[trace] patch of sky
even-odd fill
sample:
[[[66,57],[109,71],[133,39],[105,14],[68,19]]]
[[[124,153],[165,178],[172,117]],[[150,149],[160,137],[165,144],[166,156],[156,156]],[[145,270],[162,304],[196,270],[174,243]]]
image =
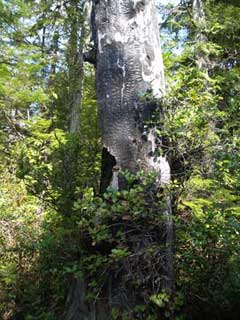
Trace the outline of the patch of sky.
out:
[[[168,5],[171,5],[171,7],[180,5],[181,0],[156,0],[156,4],[159,9],[159,16],[160,30],[162,42],[163,52],[166,47],[169,47],[165,45],[169,42],[169,41],[178,39],[177,40],[176,45],[172,47],[171,51],[175,54],[180,55],[183,51],[184,47],[183,47],[188,33],[187,29],[183,29],[178,31],[177,38],[175,32],[170,32],[172,31],[165,27],[164,28],[163,23],[168,15],[169,14],[169,10]]]
[[[166,5],[171,4],[176,5],[180,3],[180,0],[156,0],[156,3],[159,4]]]

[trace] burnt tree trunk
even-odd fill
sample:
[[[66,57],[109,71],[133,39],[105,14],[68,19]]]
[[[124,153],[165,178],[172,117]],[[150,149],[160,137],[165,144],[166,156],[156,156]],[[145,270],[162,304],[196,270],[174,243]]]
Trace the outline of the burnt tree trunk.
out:
[[[152,171],[157,173],[157,181],[161,186],[170,184],[170,166],[165,156],[158,156],[155,128],[144,126],[151,119],[156,106],[153,99],[148,100],[143,98],[146,94],[152,94],[153,98],[161,98],[165,91],[165,83],[159,32],[157,13],[154,0],[94,0],[92,6],[92,28],[95,51],[96,83],[100,125],[102,136],[103,151],[102,156],[102,169],[101,192],[105,191],[108,186],[118,189],[124,188],[125,182],[121,175],[122,171],[127,170],[133,173],[143,169],[146,174]],[[165,267],[166,271],[164,288],[171,293],[174,287],[173,256],[173,226],[171,202],[171,196],[166,196],[166,225],[165,229],[166,235],[166,252]]]
[[[102,169],[101,192],[103,192],[110,186],[118,190],[125,187],[125,182],[121,172],[127,170],[134,174],[143,169],[146,174],[155,171],[157,175],[157,183],[163,187],[170,183],[170,167],[166,156],[158,156],[155,128],[145,126],[146,122],[150,120],[156,108],[155,99],[146,99],[145,94],[152,94],[153,98],[161,98],[165,91],[165,83],[157,15],[154,0],[93,0],[91,17],[92,23],[92,36],[94,43],[94,48],[91,52],[84,54],[85,60],[94,63],[96,72],[96,84],[103,149],[102,156]],[[71,304],[72,308],[63,319],[70,320],[93,320],[104,320],[111,319],[111,308],[115,306],[121,310],[126,310],[129,296],[135,294],[128,292],[126,287],[126,295],[121,295],[121,283],[111,283],[110,279],[106,297],[95,304],[88,304],[85,300],[85,288],[88,283],[79,282],[73,290],[69,300],[77,302]],[[162,286],[171,294],[174,286],[173,267],[173,226],[171,204],[171,197],[167,195],[165,208],[162,213],[166,215],[165,234],[166,250],[164,278],[166,279]]]
[[[158,171],[160,176],[161,164],[161,159],[156,157],[156,148],[154,130],[145,130],[144,125],[146,121],[151,119],[151,115],[154,108],[154,103],[142,98],[144,94],[150,93],[157,98],[161,97],[165,90],[165,84],[161,50],[160,45],[157,12],[153,0],[137,0],[133,1],[127,0],[103,0],[99,1],[95,0],[92,7],[93,35],[96,51],[96,82],[100,124],[102,132],[103,154],[103,164],[101,190],[102,192],[112,183],[114,187],[121,188],[124,183],[119,174],[123,170],[128,170],[134,173],[141,169],[147,172],[154,170]]]

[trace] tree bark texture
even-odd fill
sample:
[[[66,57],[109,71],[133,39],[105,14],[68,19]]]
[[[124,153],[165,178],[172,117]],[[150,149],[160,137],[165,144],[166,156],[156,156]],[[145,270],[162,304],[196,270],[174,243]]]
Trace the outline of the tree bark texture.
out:
[[[71,26],[69,42],[68,57],[69,79],[69,109],[70,113],[69,126],[69,133],[80,133],[80,120],[81,106],[82,96],[83,76],[84,72],[83,63],[83,52],[84,30],[84,19],[82,15],[81,10],[78,5],[78,1],[74,0],[71,0],[71,9],[68,14],[71,21]]]
[[[165,83],[157,13],[154,0],[94,0],[92,8],[92,29],[96,52],[96,81],[98,105],[103,147],[101,192],[105,190],[109,185],[116,189],[124,187],[124,183],[119,172],[126,169],[135,174],[138,170],[143,170],[147,173],[154,170],[157,174],[159,184],[166,185],[170,183],[170,167],[166,157],[159,157],[156,140],[155,127],[145,127],[147,121],[151,120],[155,107],[153,98],[149,101],[141,97],[150,92],[154,98],[161,98],[165,92]],[[166,274],[166,282],[164,286],[170,293],[174,287],[173,264],[173,227],[171,201],[170,195],[166,203],[166,258],[165,262]]]
[[[203,43],[208,41],[206,34],[204,34],[204,30],[206,27],[206,20],[205,9],[204,4],[202,0],[193,0],[192,7],[192,13],[194,21],[196,25],[197,30],[195,38],[196,43],[200,46],[199,47],[196,54],[198,68],[204,72],[208,73],[208,70],[209,60],[206,53],[201,50],[201,46]]]
[[[213,65],[209,57],[209,54],[205,51],[202,48],[204,44],[208,43],[209,40],[206,34],[207,23],[207,19],[205,11],[206,10],[204,0],[193,0],[192,7],[192,13],[196,27],[195,41],[197,46],[196,55],[196,61],[198,69],[202,72],[206,74],[206,78],[204,82],[204,86],[203,90],[208,91],[211,86],[207,79],[213,71]],[[211,175],[214,171],[214,162],[213,158],[211,154],[207,149],[203,153],[203,164],[205,167],[205,175],[207,176]],[[208,124],[208,130],[206,134],[206,140],[215,135],[216,124],[213,119],[209,119]]]
[[[170,167],[166,157],[159,157],[154,126],[146,126],[146,122],[151,120],[157,105],[154,99],[147,99],[145,94],[152,94],[154,98],[161,98],[165,91],[165,84],[157,14],[156,8],[153,0],[93,0],[91,17],[92,23],[92,36],[95,45],[91,53],[85,54],[85,60],[94,62],[96,73],[96,84],[100,125],[102,133],[102,142],[103,146],[101,190],[103,193],[109,185],[118,190],[124,188],[125,183],[119,172],[127,170],[133,173],[143,169],[147,173],[155,171],[158,177],[157,182],[162,185],[170,184]],[[113,275],[109,275],[110,279],[105,297],[101,297],[101,303],[89,305],[84,303],[84,282],[77,284],[70,295],[70,301],[77,299],[76,303],[70,303],[69,313],[63,319],[72,320],[92,319],[103,320],[111,319],[111,309],[116,307],[123,311],[134,306],[137,294],[129,291],[121,281],[121,276],[116,276],[115,283],[111,283]],[[173,280],[172,242],[173,238],[173,227],[171,207],[171,198],[168,197],[165,208],[162,213],[166,215],[165,235],[162,236],[166,244],[165,256],[164,260],[165,266],[159,266],[159,270],[164,270],[166,282],[162,285],[167,289],[171,288]],[[138,243],[134,249],[137,253],[142,244]]]
[[[79,135],[80,133],[80,118],[82,98],[82,92],[84,72],[83,63],[83,51],[84,29],[84,19],[81,13],[78,0],[69,0],[71,8],[67,10],[68,17],[71,21],[70,28],[70,34],[68,46],[69,94],[69,133]],[[85,301],[85,285],[84,281],[77,279],[73,279],[70,283],[64,311],[61,320],[90,320],[95,319],[92,311],[89,312],[88,307]],[[71,154],[66,154],[65,159],[66,174],[64,174],[64,179],[65,183],[70,189],[73,177],[71,173],[75,171],[74,164]],[[70,208],[67,208],[66,212],[71,212],[72,206],[71,199],[70,202]]]
[[[159,156],[155,130],[153,126],[147,127],[145,123],[151,119],[156,106],[153,99],[148,100],[143,98],[145,94],[151,93],[154,98],[161,98],[165,92],[165,83],[158,22],[158,15],[154,0],[94,0],[92,7],[92,30],[96,53],[96,83],[100,125],[102,132],[103,153],[102,162],[102,171],[101,192],[105,191],[109,185],[116,189],[124,188],[124,182],[119,173],[123,170],[128,170],[133,173],[143,169],[146,174],[154,170],[157,174],[157,182],[162,185],[169,185],[171,176],[169,163],[166,157]],[[166,235],[165,282],[164,286],[167,291],[172,292],[174,285],[173,256],[173,226],[171,202],[170,195],[166,202],[166,225],[165,229]]]
[[[160,44],[157,11],[153,0],[94,0],[92,9],[93,37],[96,50],[96,82],[100,124],[102,135],[103,151],[102,184],[101,188],[103,192],[111,184],[116,188],[121,188],[122,182],[118,173],[123,169],[135,173],[142,168],[146,173],[153,169],[160,174],[161,164],[165,161],[156,156],[155,134],[153,129],[145,129],[144,124],[150,119],[155,107],[153,102],[149,102],[142,97],[147,93],[152,93],[154,97],[158,98],[162,96],[165,90],[164,72]]]

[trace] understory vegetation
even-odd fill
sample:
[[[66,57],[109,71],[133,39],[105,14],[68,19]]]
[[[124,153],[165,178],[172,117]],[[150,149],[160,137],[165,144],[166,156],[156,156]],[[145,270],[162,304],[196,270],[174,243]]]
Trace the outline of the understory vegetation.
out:
[[[116,283],[116,298],[126,305],[126,310],[111,309],[112,319],[142,319],[146,320],[173,319],[239,319],[240,315],[240,205],[240,25],[240,4],[238,0],[204,1],[205,23],[195,20],[191,1],[182,1],[177,5],[159,6],[162,17],[161,31],[163,55],[167,84],[167,94],[161,99],[154,101],[158,106],[154,118],[145,126],[156,126],[159,152],[167,155],[172,171],[172,183],[164,188],[154,184],[154,175],[146,176],[141,171],[136,177],[129,172],[123,173],[128,186],[125,190],[117,191],[109,187],[104,194],[100,194],[101,164],[101,141],[98,119],[93,67],[84,63],[80,84],[78,54],[87,49],[90,42],[85,1],[75,0],[64,1],[54,0],[27,1],[23,0],[0,1],[0,250],[0,318],[4,320],[62,320],[70,287],[74,281],[86,280],[85,295],[90,304],[100,304],[105,300],[109,283]],[[172,198],[175,235],[174,245],[175,291],[172,297],[160,289],[165,273],[160,267],[168,249],[162,239],[168,217],[164,212],[168,197]],[[70,112],[80,85],[82,86],[79,127],[74,133],[69,130]],[[131,292],[136,292],[130,300],[124,300]],[[142,99],[156,99],[147,93]],[[123,289],[117,283],[125,284]]]

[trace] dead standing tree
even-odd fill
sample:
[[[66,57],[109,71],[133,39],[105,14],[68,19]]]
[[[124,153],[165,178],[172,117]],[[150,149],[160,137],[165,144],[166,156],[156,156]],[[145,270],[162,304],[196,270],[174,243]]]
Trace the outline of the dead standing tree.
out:
[[[125,182],[121,172],[127,170],[134,174],[143,169],[146,174],[154,171],[157,175],[157,184],[162,185],[170,184],[170,168],[166,157],[158,156],[155,127],[146,128],[145,123],[151,119],[156,105],[153,100],[142,99],[146,93],[151,94],[155,98],[161,98],[165,91],[165,83],[159,32],[157,13],[154,0],[93,0],[91,17],[92,29],[92,38],[95,46],[91,52],[84,54],[84,59],[95,64],[97,97],[99,110],[99,116],[103,147],[102,160],[101,192],[105,191],[109,185],[117,189],[125,188]],[[165,269],[167,270],[165,278],[167,279],[162,286],[171,293],[174,284],[173,275],[173,254],[172,250],[173,232],[173,225],[171,215],[171,199],[167,198],[166,205],[167,220],[165,232],[165,239],[167,243]],[[66,317],[66,319],[111,319],[109,307],[113,306],[116,293],[110,284],[108,306],[87,306],[83,304],[78,311],[79,316]],[[125,302],[120,298],[117,303],[124,309]],[[82,301],[84,290],[83,288],[78,301]],[[119,292],[119,284],[114,284],[117,288]]]
[[[170,167],[165,157],[159,157],[157,151],[156,136],[153,128],[145,129],[144,124],[151,119],[155,104],[140,97],[147,93],[152,93],[154,98],[159,98],[165,93],[165,86],[164,71],[161,52],[157,11],[153,0],[95,0],[92,7],[93,39],[95,44],[96,66],[96,82],[99,111],[100,125],[102,132],[103,153],[102,162],[102,175],[101,188],[103,192],[110,185],[118,189],[125,186],[120,174],[122,170],[128,170],[133,173],[143,169],[146,173],[153,171],[157,173],[159,184],[170,184]],[[168,248],[167,259],[168,279],[165,285],[167,289],[171,290],[173,286],[173,262],[172,251],[173,231],[170,199],[167,199],[166,210],[168,214],[166,228]]]
[[[92,27],[96,73],[96,84],[100,124],[103,142],[101,191],[105,190],[109,185],[117,189],[124,188],[124,180],[121,176],[121,171],[127,170],[133,173],[142,170],[147,173],[154,171],[158,174],[158,184],[170,184],[170,169],[167,159],[158,155],[154,128],[145,129],[145,123],[151,119],[154,109],[154,103],[140,97],[147,93],[151,93],[154,98],[161,98],[165,91],[165,83],[159,32],[157,12],[154,0],[94,0],[92,4]],[[166,230],[167,252],[166,267],[168,271],[165,287],[170,291],[174,288],[173,271],[173,227],[170,197],[168,198],[166,207],[167,217]]]
[[[156,146],[153,130],[144,131],[144,123],[151,118],[151,114],[154,105],[139,98],[146,93],[151,93],[156,97],[161,97],[165,90],[165,85],[157,15],[153,0],[127,0],[109,1],[101,0],[94,1],[92,10],[93,26],[93,36],[96,52],[96,82],[99,111],[100,125],[102,132],[103,154],[103,164],[101,188],[103,192],[111,183],[117,188],[121,188],[123,183],[118,173],[122,170],[128,170],[134,173],[143,168],[147,172],[154,170],[161,172],[160,159],[156,158]]]

